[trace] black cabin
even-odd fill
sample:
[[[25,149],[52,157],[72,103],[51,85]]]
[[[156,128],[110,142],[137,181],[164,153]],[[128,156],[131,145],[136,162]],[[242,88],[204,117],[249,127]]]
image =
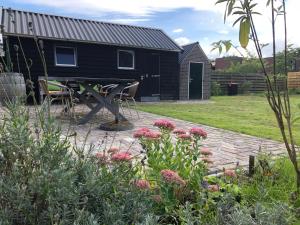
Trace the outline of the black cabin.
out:
[[[109,77],[114,78],[133,78],[140,81],[140,86],[138,91],[137,98],[143,101],[156,100],[174,100],[179,98],[179,73],[178,54],[182,49],[169,37],[160,29],[110,23],[43,14],[3,8],[0,12],[0,17],[1,31],[3,39],[4,51],[9,51],[12,59],[14,71],[23,73],[26,79],[31,79],[35,86],[35,90],[38,94],[38,88],[37,81],[39,76],[44,76],[43,64],[37,46],[38,45],[42,46],[49,76],[56,77],[60,76],[69,77],[81,76],[105,78]],[[30,67],[30,73],[28,70],[24,59]]]

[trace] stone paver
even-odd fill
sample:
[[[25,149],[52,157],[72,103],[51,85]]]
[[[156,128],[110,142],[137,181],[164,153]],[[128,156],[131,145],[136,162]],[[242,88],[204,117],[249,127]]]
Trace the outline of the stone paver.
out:
[[[188,129],[194,126],[198,126],[206,130],[208,134],[208,138],[203,142],[203,146],[210,148],[213,153],[212,158],[214,162],[210,169],[213,171],[220,170],[224,168],[233,167],[238,163],[242,166],[246,166],[248,163],[249,155],[255,155],[260,151],[269,152],[275,155],[284,153],[284,145],[279,142],[262,138],[255,137],[221,129],[171,118],[167,119],[173,120],[178,128]],[[100,122],[101,123],[113,120],[110,114],[105,111],[99,112],[90,123],[83,125],[77,125],[75,121],[70,122],[68,118],[61,115],[61,106],[57,105],[53,105],[51,111],[63,128],[65,134],[74,134],[76,131],[76,136],[71,138],[76,138],[76,143],[81,144],[85,143],[87,147],[92,144],[95,150],[107,148],[111,146],[118,146],[124,150],[129,150],[136,153],[140,151],[141,147],[136,140],[132,138],[134,130],[135,130],[141,127],[149,127],[155,129],[152,125],[154,120],[166,117],[139,111],[140,116],[139,120],[133,111],[131,117],[128,110],[125,110],[125,114],[134,125],[134,129],[129,131],[107,132],[99,129]],[[76,106],[76,116],[84,115],[88,110],[88,108],[81,105]]]

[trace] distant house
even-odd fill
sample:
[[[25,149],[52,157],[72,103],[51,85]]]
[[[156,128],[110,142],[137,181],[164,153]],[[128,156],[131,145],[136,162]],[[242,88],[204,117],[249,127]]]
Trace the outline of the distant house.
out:
[[[179,97],[181,100],[198,99],[208,99],[210,96],[210,82],[211,66],[210,62],[198,42],[197,42],[182,46],[183,50],[184,51],[179,54],[180,74]]]
[[[214,66],[215,70],[223,70],[227,69],[232,65],[239,63],[241,64],[243,62],[243,58],[241,57],[233,56],[231,56],[229,57],[216,58],[215,60],[215,62]]]
[[[37,82],[39,76],[43,76],[43,69],[41,60],[37,49],[35,40],[43,42],[43,47],[49,76],[79,77],[120,78],[128,78],[140,81],[140,86],[136,97],[142,100],[179,99],[179,53],[183,50],[167,34],[160,29],[103,22],[58,16],[3,8],[0,12],[0,18],[1,32],[3,36],[4,46],[4,50],[10,51],[12,57],[15,72],[19,70],[24,74],[26,79],[30,79],[20,47],[23,49],[27,59],[31,59],[32,64],[31,69],[31,78],[35,85],[35,92],[39,93]]]

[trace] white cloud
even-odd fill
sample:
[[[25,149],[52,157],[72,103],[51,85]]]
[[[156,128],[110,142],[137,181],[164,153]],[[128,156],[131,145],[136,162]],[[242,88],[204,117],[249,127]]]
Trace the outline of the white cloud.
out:
[[[186,37],[178,37],[180,38],[175,38],[176,43],[182,46],[183,45],[185,45],[191,42],[192,41],[188,38]]]
[[[171,32],[176,33],[180,33],[184,31],[182,28],[178,28],[176,29],[175,29]]]
[[[217,32],[220,34],[226,35],[230,32],[228,30],[221,30]]]
[[[125,24],[133,24],[141,22],[149,21],[149,19],[145,18],[121,18],[119,19],[113,19],[108,21],[111,22]]]
[[[75,13],[84,13],[96,15],[99,15],[99,13],[108,12],[122,13],[127,15],[134,16],[149,16],[156,12],[163,12],[170,11],[182,8],[190,8],[196,10],[222,11],[222,6],[215,6],[215,0],[187,0],[183,1],[179,0],[132,0],[128,1],[120,0],[109,0],[111,1],[103,0],[25,0],[13,0],[16,2],[24,3],[28,4],[29,3],[37,5],[41,5],[53,7]]]

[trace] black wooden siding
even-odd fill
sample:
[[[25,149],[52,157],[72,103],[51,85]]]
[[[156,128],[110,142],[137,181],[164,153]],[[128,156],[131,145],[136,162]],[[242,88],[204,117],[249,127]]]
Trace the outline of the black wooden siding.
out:
[[[44,45],[44,49],[47,66],[48,76],[68,76],[73,77],[80,76],[93,77],[132,78],[140,81],[141,75],[147,73],[147,54],[160,54],[160,70],[161,80],[160,84],[161,95],[161,99],[179,99],[179,76],[178,53],[174,52],[163,51],[134,48],[128,48],[113,46],[75,42],[46,40],[43,40]],[[38,52],[35,41],[33,39],[20,37],[21,45],[17,37],[9,37],[10,50],[14,66],[14,71],[18,71],[16,52],[15,51],[13,45],[18,44],[16,45],[22,46],[27,59],[32,59],[31,77],[36,85],[38,76],[44,76],[44,73],[41,59]],[[75,47],[77,52],[77,67],[65,67],[55,66],[54,50],[56,45],[61,46]],[[117,50],[119,49],[133,50],[135,53],[135,70],[121,70],[117,68]],[[19,48],[19,60],[20,68],[26,79],[30,78],[27,71],[21,51]],[[143,90],[138,90],[137,97],[138,99],[141,95]]]

